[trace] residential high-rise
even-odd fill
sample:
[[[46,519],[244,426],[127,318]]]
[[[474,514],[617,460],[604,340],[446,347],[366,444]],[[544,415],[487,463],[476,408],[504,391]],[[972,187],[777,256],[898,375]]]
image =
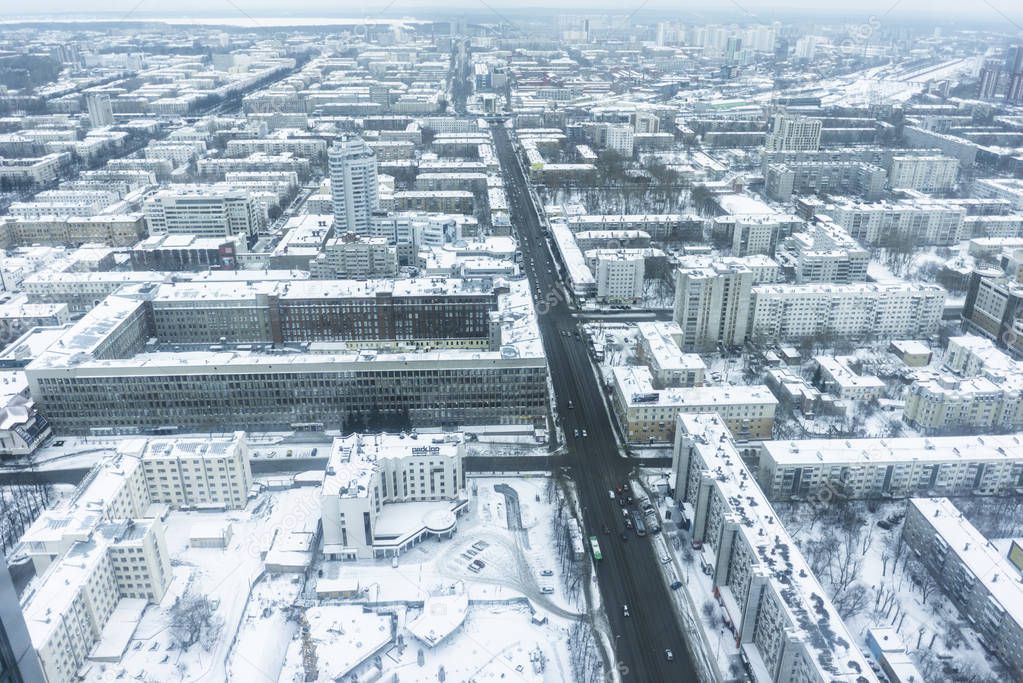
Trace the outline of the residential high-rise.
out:
[[[771,122],[771,128],[765,140],[765,149],[773,151],[810,151],[819,149],[821,135],[822,123],[821,119],[777,113],[773,115]]]
[[[368,235],[372,215],[379,207],[377,171],[377,160],[374,152],[359,136],[344,136],[328,150],[328,160],[335,225],[335,230],[340,234],[351,231],[361,235]]]
[[[746,336],[754,274],[751,269],[742,264],[720,262],[699,267],[678,269],[676,277],[676,291],[674,307],[674,320],[681,327],[683,334],[681,346],[684,351],[713,350],[718,343],[730,346],[742,344]]]
[[[996,93],[1001,72],[1001,64],[996,60],[985,60],[979,74],[978,95],[979,99],[992,99]]]
[[[112,125],[113,121],[113,112],[110,98],[107,94],[94,93],[87,95],[86,101],[91,127],[100,127]]]

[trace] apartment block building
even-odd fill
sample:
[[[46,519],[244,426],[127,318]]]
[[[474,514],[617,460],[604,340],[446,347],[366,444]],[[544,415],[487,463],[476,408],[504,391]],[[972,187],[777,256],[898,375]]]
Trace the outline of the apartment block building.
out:
[[[345,136],[328,149],[328,162],[331,184],[331,192],[336,229],[340,232],[354,231],[359,234],[367,234],[371,216],[379,207],[379,202],[376,155],[359,136]]]
[[[687,226],[698,224],[702,225],[702,221],[699,217],[686,214],[585,214],[568,216],[565,221],[569,229],[574,233],[597,230],[640,230],[645,232],[655,239],[662,239],[676,234],[681,231]]]
[[[948,374],[929,372],[918,372],[917,378],[906,392],[903,416],[907,423],[925,433],[952,432],[962,430],[1016,430],[1023,426],[1023,376],[1017,375],[1000,378],[997,383],[986,377],[956,377]]]
[[[902,283],[856,283],[844,285],[810,284],[794,285],[763,285],[751,289],[752,304],[748,336],[755,342],[794,341],[815,338],[921,338],[936,334],[944,309],[944,290],[937,286]]]
[[[669,387],[690,387],[702,385],[706,374],[706,365],[698,354],[684,353],[681,349],[683,332],[676,322],[647,321],[637,323],[638,339],[637,358],[649,368],[653,379],[654,386],[658,388]]]
[[[711,414],[677,415],[672,466],[675,477],[675,502],[690,525],[693,543],[700,545],[700,561],[713,583],[714,593],[728,616],[727,622],[756,683],[792,681],[815,682],[845,680],[875,683],[877,679],[823,588],[744,463],[731,434],[719,416]]]
[[[468,500],[463,463],[465,444],[463,435],[458,432],[440,435],[356,434],[334,440],[320,494],[321,518],[323,526],[323,554],[330,559],[348,560],[398,556],[427,538],[449,538],[457,528],[457,516],[467,509]]]
[[[149,235],[182,234],[224,238],[239,235],[253,239],[265,222],[257,201],[244,191],[212,191],[208,188],[161,189],[143,201],[143,211]]]
[[[889,170],[889,184],[892,189],[907,189],[930,193],[942,193],[949,192],[954,188],[958,178],[959,164],[958,159],[940,155],[920,155],[893,156]]]
[[[845,161],[841,162],[807,162],[783,164],[769,164],[765,174],[765,194],[776,201],[789,201],[793,194],[805,195],[812,194],[822,194],[857,195],[868,200],[878,199],[882,196],[887,178],[887,174],[884,169],[869,163]]]
[[[1000,269],[982,268],[973,271],[970,275],[962,315],[971,330],[991,338],[997,346],[1018,354],[1023,352],[1023,311],[1020,306],[1023,301],[1023,285],[1013,278],[1005,277]]]
[[[926,495],[1005,495],[1023,485],[1023,441],[1016,435],[985,435],[981,436],[952,436],[840,439],[809,439],[789,441],[763,441],[757,449],[757,482],[771,500],[808,500],[838,496],[852,499],[897,498]]]
[[[48,683],[69,683],[78,679],[78,671],[91,653],[112,614],[126,600],[158,604],[166,593],[171,577],[170,560],[165,541],[163,523],[158,520],[127,520],[99,523],[87,539],[76,542],[40,576],[33,589],[22,598],[26,625]]]
[[[752,291],[754,284],[754,271],[743,262],[717,260],[705,265],[701,263],[692,267],[682,266],[676,272],[676,288],[673,319],[682,329],[682,349],[689,352],[713,350],[719,343],[730,347],[741,344],[746,340]]]
[[[673,441],[677,415],[714,412],[719,415],[739,439],[745,440],[769,438],[772,433],[777,400],[769,389],[762,385],[737,387],[729,386],[701,386],[655,389],[651,371],[647,367],[622,366],[613,368],[612,401],[625,438],[628,442],[638,444]]]
[[[809,151],[819,149],[822,129],[822,119],[782,113],[778,113],[771,116],[770,127],[765,140],[765,149],[769,151]]]
[[[651,251],[647,249],[597,249],[585,252],[584,256],[594,274],[597,298],[600,302],[633,304],[641,300],[644,293],[645,255]]]
[[[824,213],[848,231],[852,237],[867,246],[906,245],[956,245],[964,237],[964,224],[967,214],[967,208],[948,202],[925,202],[913,200],[867,203],[843,200],[824,207]]]
[[[174,508],[204,508],[241,509],[246,505],[252,480],[248,448],[244,432],[237,432],[230,438],[183,437],[171,440],[150,439],[141,455],[147,487],[152,500],[166,504]]]
[[[323,252],[309,263],[311,277],[319,279],[360,279],[394,277],[397,273],[398,262],[396,246],[390,244],[386,238],[380,237],[361,236],[353,232],[349,232],[328,240],[324,246]]]
[[[791,272],[797,283],[823,283],[846,284],[866,281],[870,254],[854,240],[843,227],[828,221],[817,221],[802,232],[794,233],[783,242],[778,251],[777,257],[783,268]]]
[[[962,514],[947,498],[915,498],[910,500],[902,533],[902,540],[938,582],[945,596],[949,598],[977,633],[986,649],[994,653],[1009,669],[1013,678],[1023,677],[1023,591],[1018,572],[1002,555]]]

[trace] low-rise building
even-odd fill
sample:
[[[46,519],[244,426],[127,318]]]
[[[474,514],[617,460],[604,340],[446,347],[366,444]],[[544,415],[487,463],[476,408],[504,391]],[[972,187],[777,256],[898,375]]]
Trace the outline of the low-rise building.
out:
[[[825,391],[829,392],[842,399],[868,401],[882,397],[886,387],[885,383],[875,376],[858,374],[850,367],[847,358],[824,356],[818,356],[814,358],[817,365],[815,383]]]
[[[682,334],[681,328],[675,322],[658,322],[652,321],[637,323],[638,339],[637,358],[649,367],[656,387],[688,387],[699,386],[703,384],[706,371],[706,365],[698,354],[685,353],[681,350]]]
[[[647,367],[619,366],[613,368],[613,402],[617,418],[626,441],[638,444],[658,442],[670,442],[674,437],[677,415],[712,412],[717,413],[740,440],[769,438],[773,429],[777,400],[766,386],[707,386],[655,389],[651,372]]]

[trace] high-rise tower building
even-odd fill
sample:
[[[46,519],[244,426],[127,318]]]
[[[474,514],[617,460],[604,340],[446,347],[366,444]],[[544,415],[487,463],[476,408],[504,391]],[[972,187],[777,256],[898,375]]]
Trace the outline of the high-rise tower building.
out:
[[[358,136],[344,136],[329,149],[328,158],[335,226],[337,233],[354,232],[362,236],[369,233],[372,214],[379,208],[378,196],[377,161],[374,151]]]

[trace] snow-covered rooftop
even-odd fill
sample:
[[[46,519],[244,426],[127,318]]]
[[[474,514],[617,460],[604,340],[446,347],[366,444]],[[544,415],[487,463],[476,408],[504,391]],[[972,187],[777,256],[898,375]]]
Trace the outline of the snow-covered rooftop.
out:
[[[859,463],[896,463],[918,461],[1012,461],[1023,459],[1023,434],[1003,435],[881,438],[843,439],[813,439],[765,441],[761,443],[761,454],[780,465],[854,464]]]

